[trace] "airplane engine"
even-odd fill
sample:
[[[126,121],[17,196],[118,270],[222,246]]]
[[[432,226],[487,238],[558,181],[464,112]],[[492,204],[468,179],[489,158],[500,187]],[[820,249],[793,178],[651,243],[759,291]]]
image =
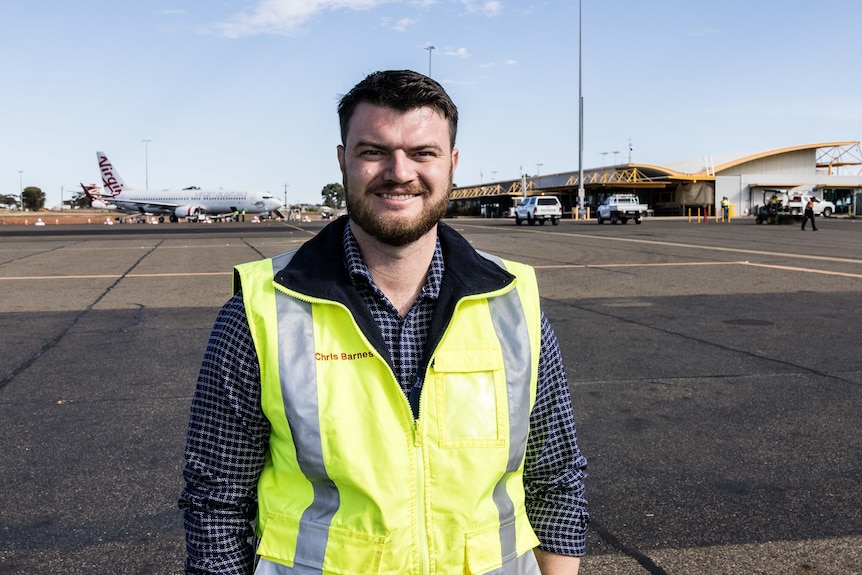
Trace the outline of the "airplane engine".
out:
[[[107,209],[114,210],[118,207],[114,204],[108,204],[107,202],[97,199],[92,199],[91,202],[91,207],[98,209]]]
[[[200,206],[190,205],[176,207],[173,215],[177,218],[187,218],[190,220],[197,220],[203,217],[204,211]]]

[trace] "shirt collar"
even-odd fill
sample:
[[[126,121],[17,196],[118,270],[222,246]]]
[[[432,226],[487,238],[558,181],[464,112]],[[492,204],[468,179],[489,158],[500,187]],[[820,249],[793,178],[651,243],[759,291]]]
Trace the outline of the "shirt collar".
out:
[[[345,226],[343,238],[345,258],[345,266],[354,284],[360,283],[366,283],[379,291],[373,280],[371,273],[363,257],[357,241],[351,230],[351,221]],[[437,237],[431,263],[426,280],[419,297],[424,298],[437,299],[440,292],[444,268],[443,255],[439,237]]]

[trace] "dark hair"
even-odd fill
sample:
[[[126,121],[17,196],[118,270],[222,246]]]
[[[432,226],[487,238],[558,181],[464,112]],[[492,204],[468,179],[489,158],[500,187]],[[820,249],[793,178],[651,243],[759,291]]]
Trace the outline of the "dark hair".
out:
[[[451,147],[455,146],[458,118],[457,108],[440,84],[428,76],[409,70],[389,70],[375,72],[368,75],[339,100],[338,109],[342,144],[346,143],[349,122],[358,104],[365,103],[405,111],[427,106],[438,110],[449,122],[450,139]]]

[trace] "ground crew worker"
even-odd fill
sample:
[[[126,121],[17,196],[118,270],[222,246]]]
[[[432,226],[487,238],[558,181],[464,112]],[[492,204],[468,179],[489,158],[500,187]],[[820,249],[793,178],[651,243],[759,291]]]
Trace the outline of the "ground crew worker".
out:
[[[458,111],[438,82],[412,71],[389,71],[370,74],[342,98],[338,106],[342,142],[337,149],[349,211],[295,251],[235,268],[235,294],[218,315],[201,368],[191,409],[184,474],[187,483],[179,501],[185,515],[188,573],[282,574],[289,573],[523,573],[538,566],[544,575],[577,574],[589,520],[583,486],[586,462],[578,447],[570,397],[558,341],[540,308],[536,276],[530,267],[477,252],[462,236],[440,221],[446,212],[459,152],[455,147]]]
[[[801,228],[804,232],[807,223],[810,219],[813,232],[818,230],[815,223],[814,202],[813,198],[809,198],[804,209],[804,215]]]
[[[729,222],[729,207],[730,203],[726,195],[721,201],[722,217],[725,222]]]

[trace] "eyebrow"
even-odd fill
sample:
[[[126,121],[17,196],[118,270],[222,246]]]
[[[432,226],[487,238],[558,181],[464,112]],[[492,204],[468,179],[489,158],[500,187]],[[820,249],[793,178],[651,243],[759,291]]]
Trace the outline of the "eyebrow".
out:
[[[367,147],[384,150],[391,150],[397,148],[374,141],[370,140],[358,140],[353,147],[355,149]],[[426,143],[413,146],[407,149],[407,151],[434,150],[444,152],[446,149],[435,143]]]

